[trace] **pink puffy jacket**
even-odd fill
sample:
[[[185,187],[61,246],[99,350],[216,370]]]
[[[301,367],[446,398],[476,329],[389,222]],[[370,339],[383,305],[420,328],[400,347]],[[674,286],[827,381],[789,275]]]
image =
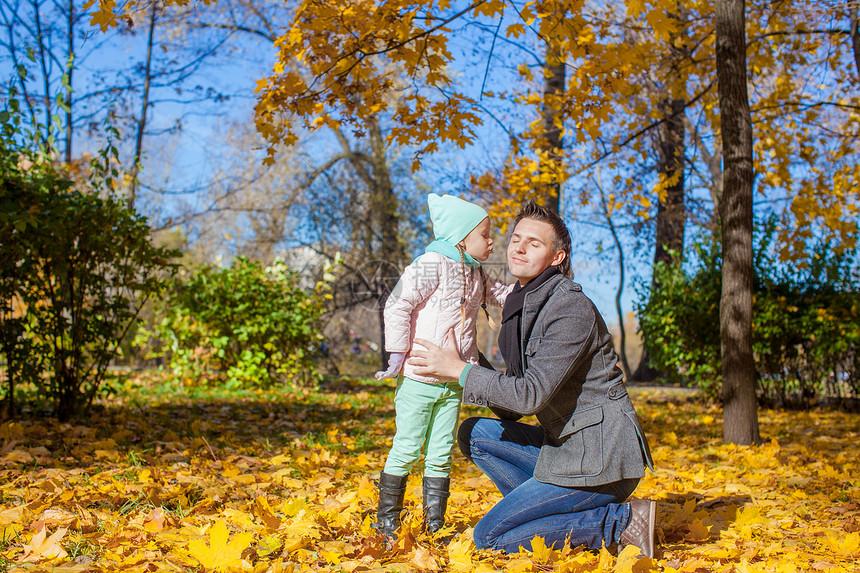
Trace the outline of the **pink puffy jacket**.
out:
[[[385,348],[388,352],[409,353],[415,338],[422,338],[442,347],[449,330],[454,328],[458,351],[462,360],[473,364],[478,362],[478,350],[476,342],[476,325],[484,294],[484,287],[479,269],[466,266],[465,323],[460,302],[463,295],[463,264],[438,253],[430,252],[421,256],[406,268],[388,299],[384,310]],[[486,301],[488,305],[501,306],[514,285],[487,276]],[[412,379],[424,382],[437,382],[436,378],[414,374],[414,367],[406,363],[403,368],[403,374]]]

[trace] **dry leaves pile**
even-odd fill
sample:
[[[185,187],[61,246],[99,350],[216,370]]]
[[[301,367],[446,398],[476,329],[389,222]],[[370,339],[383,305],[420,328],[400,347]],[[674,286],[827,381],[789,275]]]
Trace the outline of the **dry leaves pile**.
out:
[[[123,401],[109,404],[90,421],[67,424],[40,418],[0,425],[0,571],[180,570],[307,571],[556,571],[560,573],[583,571],[860,571],[860,460],[856,445],[860,435],[860,415],[835,412],[760,412],[761,431],[768,443],[755,448],[721,444],[721,412],[687,399],[677,391],[633,389],[631,393],[650,437],[658,471],[645,477],[636,494],[658,500],[660,550],[656,560],[639,559],[632,547],[617,557],[608,551],[548,548],[536,540],[533,552],[511,555],[475,550],[470,529],[499,497],[491,483],[457,453],[447,518],[450,526],[432,538],[420,530],[420,471],[410,478],[403,536],[392,548],[371,530],[377,498],[373,479],[382,467],[393,430],[392,389],[346,380],[317,392],[250,395],[193,400],[182,392],[157,393],[157,385],[142,379]]]

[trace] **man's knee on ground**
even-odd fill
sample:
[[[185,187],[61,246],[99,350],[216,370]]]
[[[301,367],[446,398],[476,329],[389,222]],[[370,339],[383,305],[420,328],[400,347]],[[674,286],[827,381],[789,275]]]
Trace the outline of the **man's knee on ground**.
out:
[[[491,529],[489,525],[482,522],[485,520],[481,520],[476,525],[473,531],[473,539],[477,549],[496,549],[495,544],[497,537],[491,535]]]
[[[459,428],[457,438],[459,449],[467,459],[472,460],[471,449],[471,438],[474,427],[481,418],[475,417],[471,417],[462,423]]]

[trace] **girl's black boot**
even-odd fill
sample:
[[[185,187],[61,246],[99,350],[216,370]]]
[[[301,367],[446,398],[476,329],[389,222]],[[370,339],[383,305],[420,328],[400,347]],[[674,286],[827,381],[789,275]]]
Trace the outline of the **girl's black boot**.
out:
[[[434,533],[444,526],[444,518],[447,506],[447,500],[449,496],[450,478],[432,477],[424,477],[423,482],[423,494],[424,516],[425,527],[430,534]]]
[[[396,532],[400,525],[400,516],[403,506],[407,480],[408,476],[397,476],[381,472],[378,483],[379,491],[379,501],[377,515],[377,522],[371,526],[389,538],[396,539]]]

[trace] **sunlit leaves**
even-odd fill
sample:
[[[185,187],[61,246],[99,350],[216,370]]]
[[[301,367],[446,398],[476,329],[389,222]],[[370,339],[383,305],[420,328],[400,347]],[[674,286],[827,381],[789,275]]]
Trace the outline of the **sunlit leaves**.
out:
[[[249,533],[239,533],[230,540],[226,524],[223,520],[219,520],[209,531],[209,540],[208,544],[204,539],[196,539],[191,541],[188,548],[190,555],[195,558],[207,569],[227,570],[233,567],[238,567],[241,563],[241,554],[246,549],[253,539],[253,535]]]
[[[474,136],[472,128],[480,123],[471,100],[459,94],[439,99],[436,89],[446,89],[452,82],[447,68],[452,59],[442,18],[429,12],[418,13],[422,5],[399,1],[379,3],[355,0],[336,3],[305,2],[297,10],[292,26],[276,43],[279,58],[265,88],[258,84],[257,120],[269,142],[274,145],[288,141],[297,128],[281,116],[295,118],[308,129],[317,129],[330,121],[345,122],[362,131],[365,121],[379,113],[394,113],[395,126],[390,142],[419,145],[416,158],[436,150],[436,140],[462,146]],[[481,2],[474,9],[483,14],[495,14],[504,8],[504,2]],[[294,65],[301,62],[301,70]]]
[[[57,529],[54,533],[47,537],[47,527],[43,526],[24,547],[23,561],[61,560],[69,555],[63,548],[60,543],[67,533],[67,529],[61,528]]]
[[[71,425],[40,419],[0,424],[0,529],[4,533],[0,556],[14,571],[30,567],[69,569],[84,564],[91,570],[137,570],[374,571],[506,571],[570,573],[600,571],[793,571],[811,570],[851,570],[857,566],[860,523],[860,466],[852,447],[860,436],[860,416],[837,412],[760,412],[762,432],[771,439],[762,446],[743,447],[721,443],[720,410],[689,399],[688,392],[630,390],[652,444],[657,470],[642,480],[635,496],[658,499],[658,559],[643,559],[632,547],[621,553],[554,546],[533,539],[531,551],[508,556],[474,548],[472,527],[500,497],[488,479],[457,453],[448,512],[448,544],[421,531],[421,475],[411,475],[407,489],[403,537],[390,548],[372,528],[377,492],[372,480],[382,466],[393,431],[392,388],[351,381],[317,392],[290,393],[274,391],[193,401],[174,386],[147,385],[128,397],[133,406],[109,405],[103,416]]]
[[[828,532],[824,541],[822,542],[824,546],[838,556],[850,558],[860,558],[860,534],[856,531],[844,536]]]
[[[507,27],[505,32],[506,36],[511,37],[517,38],[525,33],[525,28],[523,24],[519,23],[515,23]]]

